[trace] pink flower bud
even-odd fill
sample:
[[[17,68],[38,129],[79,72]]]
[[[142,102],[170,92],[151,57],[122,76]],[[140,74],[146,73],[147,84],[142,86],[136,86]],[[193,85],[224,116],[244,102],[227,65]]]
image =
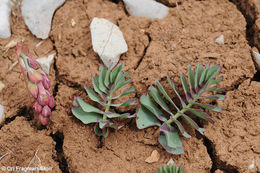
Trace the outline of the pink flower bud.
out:
[[[19,58],[20,64],[22,68],[22,70],[25,76],[27,75],[27,73],[24,61],[20,58],[20,60]]]
[[[29,66],[36,70],[40,68],[40,67],[39,63],[35,60],[31,58],[28,57],[28,60]]]
[[[37,102],[36,101],[33,105],[33,109],[35,113],[41,113],[42,111],[42,106]]]
[[[48,78],[46,77],[48,76],[43,75],[42,78],[43,76],[42,81],[43,85],[46,90],[48,90],[50,87],[50,82]]]
[[[53,96],[50,96],[49,100],[49,104],[48,104],[50,108],[53,108],[55,106],[55,102]]]
[[[42,113],[42,116],[47,117],[49,117],[51,113],[51,110],[47,105],[43,107],[42,111],[41,115]]]
[[[44,117],[41,113],[38,118],[39,120],[42,124],[43,125],[47,125],[48,123],[48,117]]]
[[[39,92],[37,102],[38,100],[39,104],[43,106],[48,105],[49,101],[50,95],[48,91],[46,91],[41,82],[38,84]]]
[[[37,85],[29,81],[28,82],[28,88],[30,92],[34,98],[37,98],[38,94],[38,89]]]
[[[42,76],[39,72],[32,69],[28,70],[28,76],[30,80],[34,83],[37,83],[42,80]]]

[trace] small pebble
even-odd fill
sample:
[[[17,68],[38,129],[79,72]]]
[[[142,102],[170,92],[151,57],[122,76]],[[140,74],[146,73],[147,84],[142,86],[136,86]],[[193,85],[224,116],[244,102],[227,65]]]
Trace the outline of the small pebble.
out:
[[[5,118],[4,117],[4,108],[0,103],[0,125],[3,123]]]
[[[222,44],[223,46],[224,42],[224,35],[221,35],[214,41],[218,44]]]
[[[36,59],[37,62],[41,65],[42,69],[45,73],[49,75],[50,70],[50,66],[52,62],[55,55],[56,54],[53,54],[49,55],[46,59],[46,57]]]
[[[145,162],[150,163],[158,162],[160,157],[160,156],[157,150],[153,150],[152,154],[150,154],[152,155],[148,157],[145,161]]]
[[[145,17],[151,19],[161,19],[165,17],[168,13],[168,7],[154,0],[123,0],[124,3],[128,12],[133,16],[140,17]]]
[[[260,54],[254,51],[252,51],[252,55],[253,53],[254,60],[256,64],[257,69],[260,70]]]

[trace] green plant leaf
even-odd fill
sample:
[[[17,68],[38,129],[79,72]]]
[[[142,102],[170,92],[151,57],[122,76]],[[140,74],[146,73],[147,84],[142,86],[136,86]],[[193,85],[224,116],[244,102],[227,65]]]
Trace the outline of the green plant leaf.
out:
[[[181,74],[180,76],[183,88],[184,88],[184,90],[187,102],[189,102],[191,100],[189,88],[185,77],[184,74]]]
[[[153,113],[152,113],[144,106],[142,104],[137,113],[136,121],[137,127],[139,129],[141,129],[153,126],[161,126],[161,124]]]
[[[131,73],[129,72],[124,72],[124,73],[121,71],[120,71],[117,76],[114,83],[117,84],[118,83],[128,75]]]
[[[104,78],[104,83],[107,89],[109,87],[110,81],[110,77],[111,71],[109,68],[106,73],[105,80]]]
[[[99,120],[99,128],[101,129],[108,128],[106,127],[112,128],[117,130],[123,127],[124,126],[118,126],[116,125],[112,122],[108,120]]]
[[[203,72],[203,66],[200,65],[200,63],[197,63],[197,67],[195,77],[195,89],[197,93],[199,86],[199,84],[200,80],[202,72]]]
[[[100,129],[98,125],[96,125],[94,130],[96,135],[99,136],[101,136],[105,138],[109,135],[109,128]]]
[[[156,103],[160,105],[166,112],[173,116],[173,115],[170,110],[166,103],[164,101],[157,89],[152,86],[150,86],[148,90],[149,90],[149,95],[154,99]]]
[[[220,65],[214,65],[214,66],[210,68],[207,74],[206,79],[207,80],[209,80],[215,76],[219,73],[221,69]]]
[[[129,113],[119,114],[111,112],[104,112],[105,115],[109,118],[133,118],[137,115],[136,114],[130,115]]]
[[[166,121],[167,119],[163,116],[163,112],[158,108],[157,107],[154,103],[149,95],[142,95],[140,99],[141,104],[144,106],[151,112],[160,120],[162,121]]]
[[[187,138],[191,138],[191,137],[185,130],[181,123],[175,118],[171,116],[170,118],[177,126],[183,136]]]
[[[106,92],[107,90],[107,89],[104,83],[105,78],[106,74],[106,67],[105,66],[101,66],[99,72],[100,70],[100,74],[98,82],[99,80],[99,87],[102,92]]]
[[[104,104],[104,106],[109,106],[116,107],[123,106],[127,106],[134,105],[136,103],[136,99],[131,99],[133,100],[129,100],[122,102],[124,103],[112,104]]]
[[[124,66],[124,64],[118,64],[118,65],[111,73],[110,78],[110,82],[113,83],[114,83],[115,80],[118,74],[122,69]]]
[[[160,126],[160,131],[163,133],[166,138],[166,140],[167,146],[174,149],[183,148],[182,145],[182,143],[178,134],[178,132],[173,126],[166,124],[168,123],[163,123],[161,127]]]
[[[166,151],[172,154],[176,154],[176,155],[180,154],[184,154],[184,150],[182,146],[176,148],[172,148],[167,145],[167,143],[166,136],[164,134],[160,134],[158,138],[159,143],[161,144]],[[179,140],[180,142],[180,138],[176,138],[173,140]]]
[[[124,89],[124,91],[120,94],[116,96],[112,97],[109,97],[109,99],[116,99],[120,97],[122,97],[129,94],[135,93],[135,89],[132,85],[132,87]]]
[[[84,86],[84,87],[87,93],[91,100],[96,101],[94,102],[102,103],[102,101],[100,97],[95,93],[93,89],[89,88],[85,85]]]
[[[77,99],[77,103],[79,104],[83,111],[88,112],[92,112],[101,114],[104,112],[95,107],[83,101],[82,98],[78,97],[75,99]]]
[[[183,166],[179,165],[176,165],[174,162],[174,164],[166,165],[162,166],[162,167],[157,169],[156,172],[157,173],[185,173],[185,170]]]
[[[194,93],[195,85],[195,75],[194,71],[191,66],[190,64],[188,67],[188,77],[190,88],[191,93],[193,94]]]
[[[223,109],[222,108],[217,106],[214,106],[209,104],[195,103],[197,105],[201,107],[202,108],[214,111],[219,112]]]
[[[124,80],[126,79],[122,79],[122,80],[113,86],[112,91],[113,92],[117,91],[117,90],[126,85],[131,83],[131,80],[129,79]]]
[[[223,88],[218,88],[215,86],[210,88],[206,91],[209,92],[222,92],[226,90]]]
[[[176,95],[177,95],[183,107],[186,106],[185,102],[184,101],[180,95],[179,94],[177,90],[176,91],[176,87],[173,81],[172,83],[170,79],[167,75],[167,79],[170,85],[174,91]]]
[[[203,110],[194,109],[188,108],[188,111],[192,113],[196,116],[200,118],[208,121],[212,123],[216,122],[214,121],[216,120],[214,120],[208,115],[204,112],[203,111]]]
[[[217,100],[223,100],[227,97],[223,95],[215,94],[217,95],[205,96],[199,97],[196,99],[204,99]]]
[[[83,122],[85,124],[87,124],[99,122],[100,119],[102,119],[102,116],[100,114],[93,112],[88,112],[82,111],[84,110],[80,107],[74,107],[72,110],[73,115]]]
[[[203,135],[205,131],[205,129],[204,128],[200,128],[195,121],[194,121],[188,116],[184,114],[182,114],[182,115],[187,122],[198,131]]]
[[[163,95],[175,108],[175,109],[179,111],[179,108],[177,106],[168,95],[163,87],[157,79],[156,82],[157,87],[159,90]]]

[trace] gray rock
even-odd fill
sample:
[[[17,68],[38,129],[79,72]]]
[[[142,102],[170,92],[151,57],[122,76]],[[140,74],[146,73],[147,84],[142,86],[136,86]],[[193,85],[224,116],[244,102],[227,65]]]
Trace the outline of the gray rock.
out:
[[[0,103],[0,126],[4,121],[5,120],[4,113],[4,108]]]
[[[252,52],[254,59],[257,69],[258,70],[260,70],[260,54],[252,50]]]
[[[151,19],[161,19],[165,17],[168,13],[168,8],[164,5],[154,0],[123,0],[127,10],[132,16],[141,17],[145,17]]]
[[[31,32],[38,38],[44,39],[48,38],[49,33],[51,28],[51,24],[54,12],[59,7],[66,1],[64,0],[23,0],[21,8],[25,23]]]
[[[0,38],[5,39],[9,38],[11,35],[9,19],[12,3],[11,0],[0,0]]]
[[[125,41],[122,33],[118,27],[118,26],[103,18],[94,18],[92,21],[90,26],[91,32],[92,43],[94,51],[99,55],[103,62],[108,68],[112,68],[118,63],[120,55],[123,53],[125,53],[128,49],[127,45]]]
[[[222,44],[223,46],[224,42],[224,35],[221,35],[214,41],[218,44]]]

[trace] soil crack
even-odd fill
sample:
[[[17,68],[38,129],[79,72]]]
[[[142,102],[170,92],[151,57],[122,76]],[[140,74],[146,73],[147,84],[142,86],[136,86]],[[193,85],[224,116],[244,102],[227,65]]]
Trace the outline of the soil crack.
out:
[[[147,32],[145,32],[145,34],[148,38],[149,43],[148,41],[148,43],[144,49],[143,53],[135,68],[133,69],[136,70],[137,70],[137,69],[143,60],[143,59],[145,56],[147,52],[147,50],[149,47],[152,40],[152,39],[149,33]]]
[[[228,173],[232,172],[233,173],[239,173],[238,168],[232,165],[230,165],[223,161],[217,156],[215,146],[212,141],[211,141],[205,136],[203,136],[203,142],[207,149],[207,151],[212,161],[212,167],[210,171],[210,173],[213,173],[218,169]]]
[[[27,120],[28,121],[32,120],[32,116],[30,115],[32,115],[31,111],[32,111],[31,109],[26,107],[27,106],[21,107],[17,113],[17,114],[9,118],[10,117],[7,117],[2,125],[0,125],[0,131],[2,127],[10,123],[16,119],[16,117],[21,116],[25,117]]]
[[[63,133],[58,131],[58,132],[54,133],[56,134],[51,133],[50,135],[52,138],[56,143],[55,147],[56,153],[56,158],[55,158],[58,163],[59,163],[59,167],[62,172],[65,173],[70,173],[68,166],[67,161],[64,155],[63,151],[64,135]]]

